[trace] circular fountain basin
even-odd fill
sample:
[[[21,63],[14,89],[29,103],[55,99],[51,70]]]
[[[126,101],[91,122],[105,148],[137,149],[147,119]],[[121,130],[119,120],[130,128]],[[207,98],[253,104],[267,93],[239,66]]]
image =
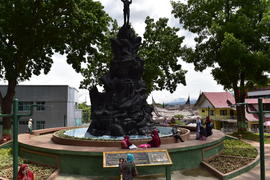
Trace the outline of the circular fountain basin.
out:
[[[87,131],[88,128],[78,128],[74,129],[71,129],[64,132],[64,134],[71,137],[82,138],[88,139],[103,140],[122,140],[123,138],[123,136],[108,136],[110,135],[96,136],[92,135],[88,132]],[[159,131],[159,136],[161,137],[165,137],[172,136],[171,127],[166,127],[158,126],[157,128]],[[130,139],[148,139],[152,137],[149,135],[129,135]]]
[[[58,144],[70,145],[87,146],[108,147],[118,147],[120,146],[120,142],[123,138],[123,136],[117,137],[107,135],[99,136],[94,136],[87,132],[87,128],[78,128],[74,129],[70,129],[65,131],[64,133],[64,137],[58,135],[57,131],[52,137],[53,142],[57,143]],[[172,136],[171,127],[157,126],[159,127],[155,127],[159,130],[159,135],[161,139],[161,143],[164,144],[174,143],[175,141],[174,137]],[[151,136],[147,135],[130,135],[131,142],[136,145],[144,144],[151,140]],[[181,128],[182,132],[181,136],[183,140],[188,140],[190,133],[189,129]]]

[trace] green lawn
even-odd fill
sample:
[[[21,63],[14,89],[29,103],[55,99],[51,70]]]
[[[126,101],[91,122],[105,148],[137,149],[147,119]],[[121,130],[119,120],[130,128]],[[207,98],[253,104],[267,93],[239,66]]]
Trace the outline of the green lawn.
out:
[[[255,141],[259,142],[259,133],[245,132],[240,134],[242,135],[242,138]],[[265,133],[264,140],[265,144],[270,144],[270,135],[269,133]],[[235,133],[231,134],[232,136],[239,137],[239,134],[237,132],[233,132]]]

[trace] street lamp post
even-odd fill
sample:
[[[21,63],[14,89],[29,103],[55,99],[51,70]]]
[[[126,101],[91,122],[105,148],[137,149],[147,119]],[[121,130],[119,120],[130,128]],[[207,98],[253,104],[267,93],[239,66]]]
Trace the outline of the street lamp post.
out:
[[[33,108],[37,106],[36,104],[31,105],[31,108],[29,113],[25,114],[18,114],[18,99],[14,99],[13,102],[13,110],[11,114],[0,114],[0,117],[12,117],[13,121],[13,151],[12,149],[13,155],[13,180],[17,180],[18,178],[18,124],[19,120],[21,117],[25,117],[32,116],[33,112]]]

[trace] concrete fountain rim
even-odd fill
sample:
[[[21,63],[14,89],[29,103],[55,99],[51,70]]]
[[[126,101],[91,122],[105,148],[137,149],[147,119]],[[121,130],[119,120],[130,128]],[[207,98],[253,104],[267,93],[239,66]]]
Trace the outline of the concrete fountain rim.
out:
[[[63,130],[62,130],[54,132],[51,139],[54,143],[59,144],[66,145],[83,146],[87,146],[106,147],[119,147],[120,145],[121,140],[110,140],[98,139],[100,140],[94,139],[89,139],[73,137],[68,137],[67,135],[64,137],[60,137],[59,134],[60,131],[66,131],[70,129],[65,129]],[[173,136],[169,136],[165,137],[161,137],[161,143],[164,144],[168,144],[175,143],[175,140]],[[148,142],[151,139],[149,138],[147,139],[132,139],[131,142],[136,145],[144,144]],[[184,141],[189,140],[190,130],[185,128],[181,128],[184,132],[181,136]]]

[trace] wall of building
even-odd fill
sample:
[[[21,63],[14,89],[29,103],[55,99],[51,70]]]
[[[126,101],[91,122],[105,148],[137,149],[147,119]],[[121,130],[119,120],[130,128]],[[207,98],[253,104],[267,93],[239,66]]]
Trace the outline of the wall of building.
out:
[[[27,123],[30,118],[32,118],[33,122],[33,129],[34,129],[69,126],[75,126],[75,105],[77,101],[76,97],[77,89],[71,88],[66,85],[23,85],[16,87],[16,98],[18,98],[20,102],[19,107],[20,113],[24,113],[30,111],[26,107],[33,103],[41,106],[35,109],[34,113],[31,117],[23,118],[20,119],[19,128],[19,133],[27,132]],[[7,87],[0,84],[0,91],[4,94],[6,93]]]
[[[236,120],[236,111],[230,108],[200,108],[199,111],[199,113],[202,118],[206,118],[208,115],[209,113],[210,118],[213,122],[214,126],[215,129],[219,129],[223,128],[223,124],[228,122],[220,122],[223,120]],[[223,113],[222,115],[221,111],[223,111]],[[227,113],[224,114],[224,112],[225,112]],[[232,110],[232,114],[231,112]]]
[[[231,109],[229,108],[215,108],[217,109],[213,108],[200,108],[199,110],[200,116],[206,118],[204,117],[208,116],[208,111],[209,111],[211,119],[218,119],[216,120],[225,119],[236,119],[236,111]],[[222,115],[221,112],[222,111],[226,111],[227,114],[226,115]],[[211,114],[211,110],[214,114],[214,115]],[[231,110],[232,110],[232,114],[231,115]]]
[[[68,90],[67,95],[68,99],[67,106],[67,126],[76,126],[81,125],[82,117],[82,111],[77,109],[78,107],[78,95],[77,97],[78,91],[74,88],[69,87]]]
[[[201,102],[200,102],[195,106],[202,108],[209,108],[207,107],[212,108],[213,108],[213,106],[207,99],[203,98],[201,98]]]

